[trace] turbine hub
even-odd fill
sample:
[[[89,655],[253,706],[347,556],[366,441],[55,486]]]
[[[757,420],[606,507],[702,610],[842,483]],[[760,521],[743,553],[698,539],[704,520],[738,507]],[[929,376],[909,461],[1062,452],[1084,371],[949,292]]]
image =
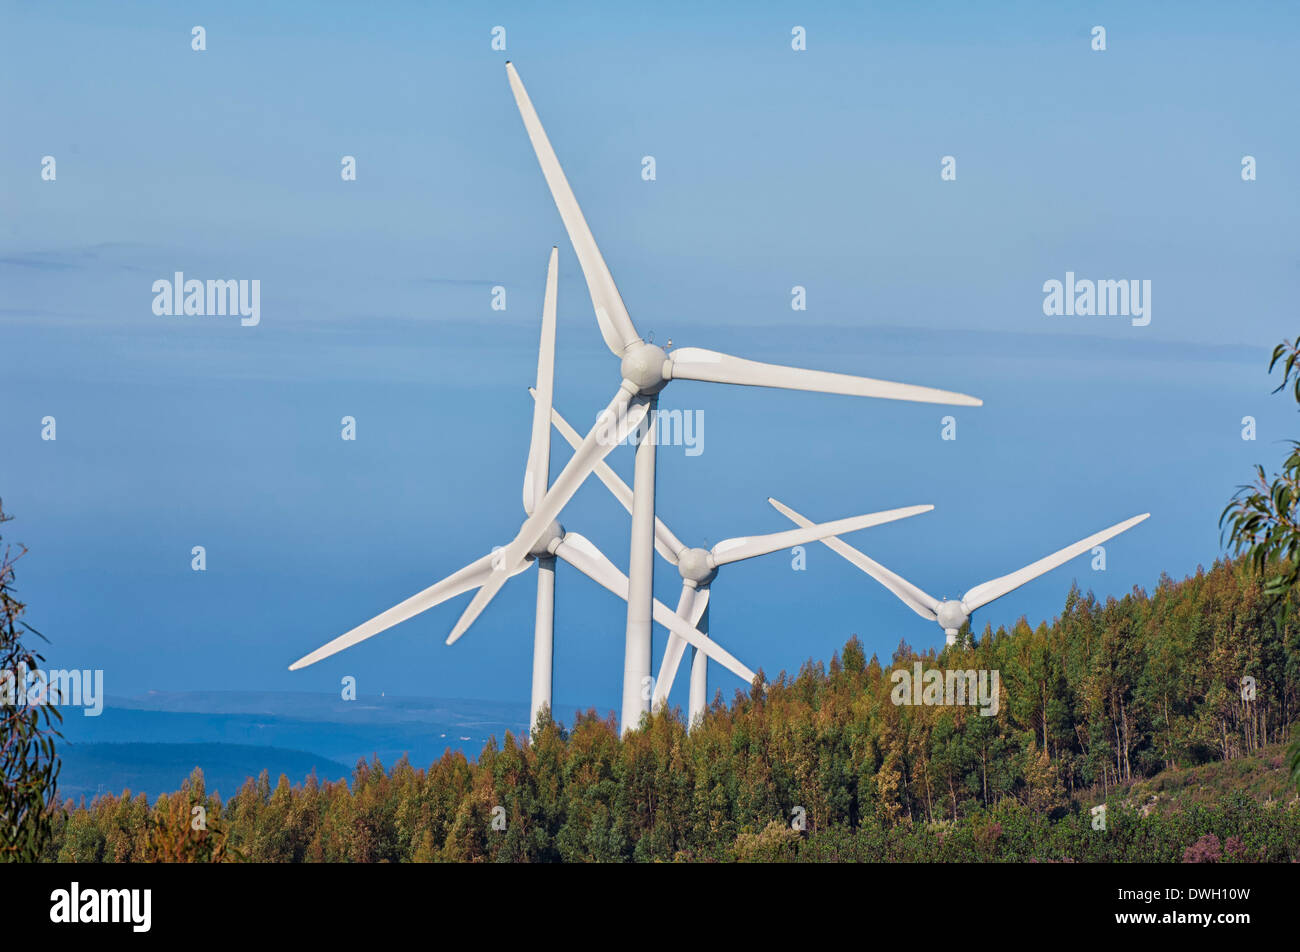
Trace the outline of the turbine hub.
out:
[[[536,559],[551,556],[550,546],[564,537],[565,531],[562,525],[557,521],[553,520],[542,535],[528,552],[528,556]]]
[[[717,572],[716,566],[713,565],[709,551],[701,548],[686,548],[679,554],[677,567],[684,580],[693,581],[698,585],[702,585],[712,581]]]
[[[650,343],[642,342],[633,345],[626,351],[621,364],[622,377],[638,387],[638,393],[647,395],[656,393],[664,387],[669,380],[663,373],[668,360],[667,354],[662,348]]]
[[[969,618],[969,614],[965,609],[961,601],[945,600],[935,609],[939,625],[946,630],[956,630],[961,628]]]

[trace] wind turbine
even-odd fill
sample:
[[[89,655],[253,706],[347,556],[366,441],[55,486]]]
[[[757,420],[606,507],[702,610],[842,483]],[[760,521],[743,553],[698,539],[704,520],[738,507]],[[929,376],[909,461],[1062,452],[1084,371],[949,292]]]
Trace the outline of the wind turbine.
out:
[[[798,529],[763,535],[726,539],[709,549],[687,547],[659,518],[655,518],[655,548],[665,560],[677,567],[683,581],[676,613],[695,629],[707,635],[711,586],[721,566],[849,532],[906,518],[933,510],[932,505],[918,505],[814,525],[809,523]],[[687,642],[676,634],[669,634],[651,702],[651,709],[656,710],[668,700]],[[692,728],[708,707],[707,656],[695,647],[692,659],[687,726]],[[600,462],[594,473],[629,513],[633,510],[634,493],[606,462]],[[557,410],[551,409],[551,419],[555,427],[574,448],[579,446],[582,439]]]
[[[650,704],[640,689],[651,670],[656,406],[659,392],[674,378],[968,406],[981,406],[981,400],[957,393],[854,376],[759,363],[700,348],[678,348],[671,353],[643,340],[636,330],[527,93],[512,63],[506,62],[507,77],[539,164],[581,265],[604,342],[621,362],[621,381],[615,395],[515,538],[500,551],[489,579],[483,583],[449,635],[448,644],[459,638],[550,530],[551,523],[604,456],[633,431],[637,431],[622,712],[622,730],[633,729]]]
[[[567,531],[552,518],[521,560],[511,564],[508,574],[499,569],[498,553],[491,553],[294,662],[289,670],[301,669],[371,637],[411,617],[500,576],[502,581],[526,569],[534,561],[539,564],[530,717],[530,730],[537,726],[540,709],[551,704],[555,575],[555,559],[560,558],[624,600],[628,599],[628,580],[586,537]],[[544,303],[531,438],[523,488],[523,507],[529,519],[549,497],[550,427],[555,341],[558,250],[553,247],[549,258]],[[708,639],[656,600],[652,608],[654,619],[749,683],[755,674],[713,640]]]
[[[935,598],[838,538],[823,538],[823,543],[879,582],[921,617],[937,622],[945,632],[947,645],[954,644],[959,630],[975,610],[999,598],[1147,519],[1150,514],[1144,513],[1107,528],[1009,574],[982,583],[972,588],[958,600]],[[799,526],[812,525],[808,519],[770,496],[769,503]]]

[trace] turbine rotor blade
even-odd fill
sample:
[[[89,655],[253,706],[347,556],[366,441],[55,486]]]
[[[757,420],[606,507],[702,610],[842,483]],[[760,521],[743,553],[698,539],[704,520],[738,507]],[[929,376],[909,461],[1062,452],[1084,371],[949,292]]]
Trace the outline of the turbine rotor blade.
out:
[[[700,348],[680,348],[670,353],[667,374],[671,379],[688,379],[718,383],[778,388],[961,406],[982,406],[982,400],[960,393],[851,375],[803,369],[756,362]]]
[[[921,617],[931,621],[937,621],[936,609],[940,601],[841,540],[832,537],[819,540],[827,546],[880,583]],[[780,512],[798,525],[808,527],[815,525],[809,520],[770,496],[768,502]]]
[[[506,71],[515,100],[542,171],[579,260],[591,297],[601,334],[607,346],[617,356],[622,356],[627,346],[640,340],[612,277],[523,84],[512,64],[507,61]]]
[[[697,628],[709,603],[710,598],[711,586],[707,584],[702,586],[697,586],[695,599],[692,608],[691,613],[687,619],[691,626]]]
[[[492,564],[493,570],[462,614],[447,639],[447,644],[452,644],[462,636],[521,563],[526,561],[533,546],[543,537],[559,514],[600,460],[627,437],[645,416],[649,405],[649,398],[631,396],[630,385],[622,386],[542,499],[528,517],[512,542],[497,552]]]
[[[624,600],[628,598],[628,579],[590,541],[576,533],[566,533],[554,553]],[[755,674],[718,644],[694,628],[656,599],[653,603],[654,620],[702,651],[710,658],[734,673],[748,684],[752,684]]]
[[[651,702],[651,712],[656,711],[666,703],[679,665],[687,644],[685,640],[674,634],[670,634],[663,655]],[[694,605],[697,595],[697,587],[684,582],[682,587],[676,614],[694,626],[692,619]]]
[[[437,605],[478,586],[490,576],[492,555],[489,554],[329,642],[290,665],[290,670],[296,670],[313,664],[361,642]]]
[[[716,565],[722,565],[751,558],[787,548],[902,519],[933,510],[933,505],[918,505],[863,515],[761,536],[735,538],[722,541],[713,547],[711,554]]]
[[[611,493],[630,514],[632,510],[633,492],[608,464],[603,461],[596,466],[595,474]],[[662,557],[671,564],[676,565],[684,545],[657,516],[655,526],[655,547]],[[581,445],[581,439],[574,428],[552,407],[551,418],[554,426],[575,450]]]
[[[556,323],[558,248],[552,247],[548,263],[537,371],[536,386],[534,393],[535,402],[528,459],[523,488],[523,503],[525,512],[531,514],[537,502],[543,498],[548,487],[550,455],[550,412],[553,394]]]
[[[993,579],[976,586],[967,592],[962,601],[967,612],[971,612],[1014,590],[1029,581],[1061,565],[1097,545],[1123,532],[1148,518],[1150,514],[1145,513],[1126,520],[1092,535],[1010,574]]]

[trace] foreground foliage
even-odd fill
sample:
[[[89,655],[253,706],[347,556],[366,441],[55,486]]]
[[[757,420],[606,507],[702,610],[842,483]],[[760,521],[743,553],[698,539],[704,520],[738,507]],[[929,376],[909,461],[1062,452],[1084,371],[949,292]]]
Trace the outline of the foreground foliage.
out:
[[[449,751],[429,768],[360,762],[350,784],[251,780],[228,801],[205,791],[198,771],[180,791],[151,807],[143,796],[107,797],[56,813],[58,835],[46,858],[79,861],[138,861],[160,858],[159,817],[176,826],[201,805],[209,826],[194,839],[198,859],[244,858],[255,861],[575,861],[738,860],[1283,861],[1300,858],[1300,809],[1280,752],[1300,703],[1300,632],[1248,565],[1225,562],[1178,583],[1163,577],[1155,590],[1101,602],[1074,589],[1055,623],[986,631],[979,641],[919,654],[902,643],[892,664],[1000,671],[999,712],[982,717],[977,707],[895,705],[889,671],[853,638],[827,668],[818,663],[713,707],[701,725],[688,734],[677,714],[659,714],[622,739],[612,716],[578,715],[570,730],[546,718],[530,743],[507,734],[501,746],[490,740],[475,763]],[[1095,830],[1092,808],[1106,803],[1106,830]],[[166,843],[168,858],[188,858],[174,835]]]
[[[41,668],[44,659],[23,640],[28,635],[42,637],[23,620],[26,605],[18,600],[14,585],[14,565],[26,550],[20,546],[16,554],[6,545],[0,548],[0,861],[34,861],[40,857],[50,841],[53,802],[60,763],[54,746],[62,716],[52,704],[26,704],[24,699],[26,674]],[[0,504],[0,524],[10,521]]]
[[[1263,466],[1256,465],[1253,481],[1240,487],[1220,516],[1220,526],[1233,552],[1243,555],[1265,579],[1265,592],[1286,607],[1286,597],[1300,586],[1300,441],[1289,441],[1290,453],[1270,481]],[[1274,393],[1290,389],[1296,402],[1300,405],[1300,336],[1293,341],[1284,340],[1274,348],[1268,369],[1270,374],[1279,366],[1283,376]],[[1300,784],[1300,736],[1296,736],[1289,751],[1288,762],[1293,779]]]

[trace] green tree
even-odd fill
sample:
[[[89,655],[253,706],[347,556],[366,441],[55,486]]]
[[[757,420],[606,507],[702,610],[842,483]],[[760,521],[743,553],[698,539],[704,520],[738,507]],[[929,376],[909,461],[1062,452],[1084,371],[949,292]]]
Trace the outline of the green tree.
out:
[[[1257,464],[1253,482],[1240,486],[1220,517],[1220,524],[1235,552],[1242,553],[1265,579],[1265,594],[1288,605],[1284,598],[1300,585],[1300,441],[1289,441],[1291,451],[1283,463],[1281,471],[1269,479],[1263,466]],[[1280,364],[1283,376],[1274,394],[1290,386],[1295,401],[1300,405],[1300,336],[1293,341],[1284,341],[1275,347],[1269,365],[1269,374]],[[1289,750],[1289,763],[1294,779],[1300,787],[1300,736],[1298,732]]]
[[[59,762],[54,743],[62,718],[49,697],[25,697],[27,672],[40,669],[44,658],[23,644],[24,633],[44,638],[21,619],[26,606],[17,599],[13,586],[15,562],[27,551],[22,545],[15,556],[7,546],[0,550],[0,861],[37,861],[52,833],[52,812],[55,802]],[[0,503],[0,525],[10,520]]]
[[[1251,563],[1266,579],[1266,593],[1278,600],[1300,583],[1300,474],[1300,441],[1288,441],[1292,451],[1283,462],[1281,471],[1269,479],[1262,464],[1255,467],[1255,480],[1240,486],[1220,516],[1220,525],[1235,553],[1244,553]],[[1272,392],[1277,393],[1291,385],[1294,398],[1300,405],[1300,336],[1293,342],[1284,341],[1275,348],[1269,366],[1270,374],[1281,363],[1284,379]]]
[[[146,818],[146,839],[142,853],[137,860],[153,863],[213,863],[239,861],[243,856],[229,845],[229,832],[220,824],[220,804],[214,798],[207,798],[202,770],[196,767],[177,794],[161,795],[153,809]]]

